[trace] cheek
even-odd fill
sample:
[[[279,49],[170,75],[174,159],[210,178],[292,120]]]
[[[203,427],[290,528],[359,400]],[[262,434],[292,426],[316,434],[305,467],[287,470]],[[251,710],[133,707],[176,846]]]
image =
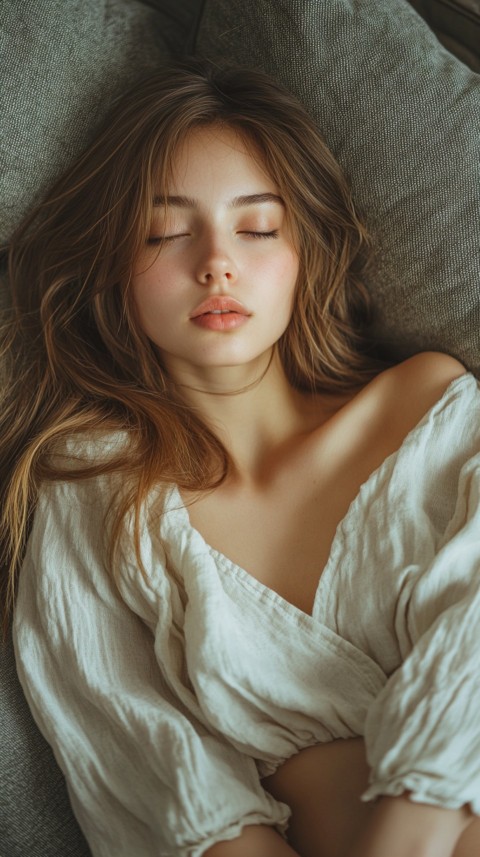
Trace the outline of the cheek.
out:
[[[179,314],[178,299],[173,285],[169,286],[164,283],[160,283],[158,277],[153,277],[148,273],[135,277],[132,283],[132,293],[138,325],[146,336],[159,347],[168,347],[171,337],[175,335],[175,323],[178,319]]]
[[[134,277],[132,285],[133,298],[136,309],[142,325],[149,314],[154,303],[154,298],[155,292],[150,281],[148,274],[141,274]]]
[[[168,270],[168,266],[163,265],[161,266],[157,265],[135,275],[132,282],[133,298],[141,317],[148,317],[148,314],[167,307],[173,303],[178,291],[173,273]]]
[[[288,324],[290,321],[294,310],[296,289],[300,266],[298,257],[296,253],[292,253],[284,260],[283,273],[284,290],[283,295],[285,303],[285,312],[288,317]]]
[[[297,255],[292,251],[280,254],[271,264],[269,274],[269,279],[274,288],[271,291],[272,297],[283,304],[287,308],[291,309],[293,305],[296,284],[299,271],[299,261]]]

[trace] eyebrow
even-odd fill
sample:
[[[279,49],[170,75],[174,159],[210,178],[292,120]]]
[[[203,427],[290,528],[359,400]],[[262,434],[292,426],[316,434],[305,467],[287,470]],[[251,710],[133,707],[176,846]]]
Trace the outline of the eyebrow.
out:
[[[276,203],[284,206],[284,201],[279,195],[269,192],[253,194],[237,196],[230,201],[228,205],[229,208],[239,208],[257,204],[272,203]],[[198,209],[198,201],[189,197],[172,195],[174,196],[155,196],[153,204],[156,207],[168,205],[173,207]]]

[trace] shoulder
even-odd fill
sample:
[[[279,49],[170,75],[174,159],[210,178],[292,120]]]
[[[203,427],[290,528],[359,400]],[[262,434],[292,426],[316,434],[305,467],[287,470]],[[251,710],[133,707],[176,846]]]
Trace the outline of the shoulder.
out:
[[[419,353],[385,370],[375,377],[362,391],[366,397],[374,399],[388,409],[399,405],[414,417],[419,418],[441,398],[451,383],[468,372],[466,368],[456,359],[447,354],[432,351]]]
[[[443,397],[452,383],[467,373],[465,367],[456,359],[446,354],[438,352],[421,352],[380,373],[365,389],[366,394],[375,401],[376,411],[382,423],[383,431],[388,434],[393,445],[400,444],[406,436]]]
[[[391,405],[395,406],[396,402],[401,404],[404,409],[414,417],[419,418],[439,400],[453,381],[466,374],[467,370],[459,361],[450,355],[438,352],[422,352],[411,357],[384,372],[379,377],[379,386],[384,387],[384,393]]]
[[[465,366],[455,358],[442,352],[429,351],[415,354],[402,362],[392,367],[382,374],[389,374],[392,379],[398,378],[401,382],[411,381],[418,387],[438,389],[440,395],[453,380],[467,373]]]

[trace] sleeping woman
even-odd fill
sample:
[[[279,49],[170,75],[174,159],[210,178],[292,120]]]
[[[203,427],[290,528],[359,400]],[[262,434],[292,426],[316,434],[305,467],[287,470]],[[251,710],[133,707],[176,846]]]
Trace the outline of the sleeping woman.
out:
[[[3,333],[5,379],[0,428],[5,625],[12,613],[18,671],[33,714],[65,774],[73,807],[95,857],[471,857],[480,853],[480,669],[480,395],[477,382],[453,356],[424,352],[393,366],[381,361],[368,337],[369,299],[362,280],[370,244],[340,169],[309,116],[291,95],[261,73],[217,69],[197,60],[165,68],[139,84],[119,102],[99,136],[13,237],[9,256],[12,311]]]

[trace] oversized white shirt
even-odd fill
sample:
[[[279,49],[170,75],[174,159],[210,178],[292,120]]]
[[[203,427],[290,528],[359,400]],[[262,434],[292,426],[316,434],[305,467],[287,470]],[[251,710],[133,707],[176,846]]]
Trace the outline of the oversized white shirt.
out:
[[[20,580],[14,628],[18,670],[32,712],[66,776],[72,805],[95,857],[198,857],[215,842],[237,836],[245,824],[271,824],[284,831],[290,811],[262,789],[261,778],[303,747],[343,737],[364,735],[372,777],[364,799],[410,791],[411,799],[454,809],[466,803],[480,815],[480,391],[477,381],[469,374],[457,378],[393,454],[365,481],[336,532],[328,562],[320,574],[312,615],[302,612],[211,547],[191,525],[177,488],[168,489],[163,516],[145,515],[140,547],[147,576],[142,575],[132,555],[124,552],[115,569],[120,595],[104,568],[104,517],[112,492],[112,476],[46,485],[42,490]]]

